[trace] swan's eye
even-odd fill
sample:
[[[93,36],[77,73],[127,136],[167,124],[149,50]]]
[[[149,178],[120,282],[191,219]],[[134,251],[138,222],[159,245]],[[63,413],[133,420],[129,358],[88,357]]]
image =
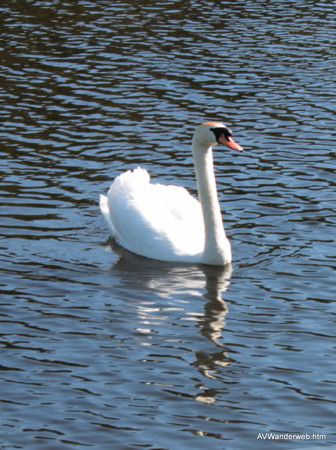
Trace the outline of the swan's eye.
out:
[[[219,143],[219,140],[222,135],[228,140],[232,136],[232,132],[229,128],[225,127],[218,127],[216,128],[211,128],[211,130],[214,134],[217,142]]]

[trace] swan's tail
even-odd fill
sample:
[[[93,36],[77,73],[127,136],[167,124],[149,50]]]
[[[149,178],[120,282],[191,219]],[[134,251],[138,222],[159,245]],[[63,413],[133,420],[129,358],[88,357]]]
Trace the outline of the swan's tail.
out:
[[[104,195],[101,194],[100,196],[100,200],[99,205],[100,203],[101,212],[104,214],[109,212],[108,207],[108,198]]]
[[[101,212],[106,221],[111,232],[114,237],[117,237],[117,233],[115,227],[114,227],[112,222],[108,205],[108,198],[105,196],[104,195],[100,195],[100,201],[99,203]]]

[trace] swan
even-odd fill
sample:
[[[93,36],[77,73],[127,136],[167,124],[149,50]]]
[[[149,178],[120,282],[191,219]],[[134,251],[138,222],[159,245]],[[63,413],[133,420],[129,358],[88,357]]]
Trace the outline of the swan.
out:
[[[147,171],[139,167],[132,171],[128,171],[115,178],[106,196],[100,195],[100,209],[109,227],[111,233],[119,245],[136,254],[153,259],[165,261],[208,264],[213,265],[225,265],[231,262],[231,247],[224,230],[217,193],[213,164],[212,148],[218,144],[223,144],[235,150],[242,151],[242,147],[233,140],[231,130],[221,122],[206,122],[201,125],[197,126],[192,139],[192,152],[197,184],[199,201],[189,194],[187,190],[183,187],[151,183],[149,175]]]

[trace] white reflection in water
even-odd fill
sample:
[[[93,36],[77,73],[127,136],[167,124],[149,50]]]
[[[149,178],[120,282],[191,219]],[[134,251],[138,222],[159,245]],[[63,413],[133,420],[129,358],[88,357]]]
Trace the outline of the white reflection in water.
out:
[[[118,271],[121,282],[121,287],[130,292],[130,284],[139,297],[134,307],[138,315],[139,325],[136,330],[140,337],[142,346],[157,346],[157,340],[152,340],[156,335],[160,335],[160,345],[164,344],[173,350],[175,344],[183,341],[184,329],[189,330],[188,339],[195,334],[191,327],[199,330],[201,340],[205,339],[213,345],[203,350],[201,348],[194,351],[194,361],[190,363],[197,367],[201,374],[211,379],[215,379],[218,368],[230,365],[232,361],[225,348],[224,335],[226,320],[229,311],[227,303],[224,298],[225,293],[229,287],[233,270],[231,264],[225,267],[220,267],[196,265],[176,264],[151,260],[134,255],[112,243],[111,244],[113,251],[122,256],[112,267],[113,272]],[[172,327],[176,330],[174,336],[171,332]],[[165,330],[169,330],[169,336],[165,335]],[[109,244],[106,249],[111,249]]]

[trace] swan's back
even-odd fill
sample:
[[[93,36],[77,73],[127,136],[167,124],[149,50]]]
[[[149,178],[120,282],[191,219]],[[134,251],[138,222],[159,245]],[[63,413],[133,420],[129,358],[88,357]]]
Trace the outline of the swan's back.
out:
[[[149,174],[144,169],[138,169],[124,173],[115,179],[108,193],[108,198],[102,196],[100,205],[103,214],[113,235],[119,244],[133,252],[148,257],[168,261],[191,261],[199,259],[199,254],[204,250],[204,226],[200,203],[188,193],[186,189],[176,186],[169,186],[150,183]]]

